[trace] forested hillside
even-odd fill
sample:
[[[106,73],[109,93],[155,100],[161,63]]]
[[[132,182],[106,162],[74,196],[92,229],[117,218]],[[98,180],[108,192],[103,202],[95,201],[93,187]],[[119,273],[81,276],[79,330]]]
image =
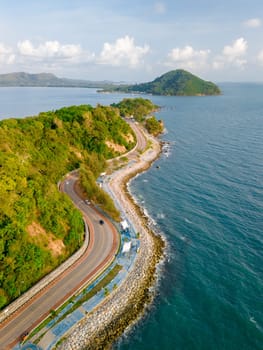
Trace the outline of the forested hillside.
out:
[[[133,92],[138,93],[143,93],[156,95],[175,96],[187,96],[210,95],[218,95],[221,93],[219,87],[215,84],[211,82],[202,79],[182,69],[178,69],[166,73],[161,76],[150,82],[138,84],[128,85],[121,85],[109,87],[103,90],[112,92],[116,91],[129,93]]]
[[[89,88],[93,87],[102,88],[112,86],[112,83],[107,81],[99,81],[79,80],[75,79],[59,78],[53,74],[49,73],[43,73],[33,74],[22,72],[16,72],[14,73],[0,74],[0,86],[7,87],[11,86],[34,87],[82,87]]]
[[[92,185],[90,196],[99,202],[106,202],[107,200],[95,184],[95,180],[98,175],[105,167],[105,160],[131,149],[136,143],[135,137],[128,124],[121,119],[118,110],[113,107],[98,106],[94,108],[88,105],[67,107],[56,111],[41,113],[36,117],[30,117],[22,119],[8,119],[0,122],[0,308],[16,298],[75,251],[82,243],[84,230],[81,215],[74,207],[69,198],[58,190],[58,182],[67,172],[80,167],[82,179],[88,186]],[[112,210],[111,203],[108,209]]]
[[[137,98],[126,98],[121,101],[117,103],[112,104],[112,106],[118,108],[122,117],[132,117],[138,121],[143,121],[146,116],[159,108],[159,107],[153,104],[149,99]]]
[[[156,136],[163,132],[164,126],[162,120],[157,120],[155,116],[149,115],[154,111],[159,110],[159,106],[153,104],[149,99],[137,98],[125,98],[120,102],[111,105],[118,108],[122,117],[134,118],[137,121],[142,123],[149,133]]]

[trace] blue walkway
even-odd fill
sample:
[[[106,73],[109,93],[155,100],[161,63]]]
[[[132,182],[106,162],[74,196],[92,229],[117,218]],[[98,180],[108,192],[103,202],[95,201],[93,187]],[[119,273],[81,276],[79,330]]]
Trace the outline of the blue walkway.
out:
[[[122,231],[120,225],[117,225],[118,229],[121,234],[121,242],[119,251],[113,264],[106,269],[98,278],[78,295],[73,298],[72,302],[65,306],[53,320],[48,323],[44,330],[44,335],[39,343],[40,347],[30,343],[23,345],[24,346],[18,345],[13,350],[28,350],[26,349],[39,350],[43,349],[47,350],[51,350],[54,345],[78,322],[85,317],[86,313],[90,312],[105,299],[105,297],[123,282],[127,276],[129,271],[133,266],[140,243],[136,233],[130,221],[125,219],[129,224],[129,228]],[[84,303],[77,309],[68,315],[61,321],[57,323],[58,320],[73,307],[74,303],[78,301],[96,286],[117,264],[122,266],[122,268],[112,281],[104,288],[97,292],[98,293]],[[131,248],[129,252],[123,253],[122,250],[125,242],[131,242]],[[104,189],[108,192],[110,192],[107,184],[107,179],[105,179],[103,185]],[[122,213],[124,218],[126,216]]]

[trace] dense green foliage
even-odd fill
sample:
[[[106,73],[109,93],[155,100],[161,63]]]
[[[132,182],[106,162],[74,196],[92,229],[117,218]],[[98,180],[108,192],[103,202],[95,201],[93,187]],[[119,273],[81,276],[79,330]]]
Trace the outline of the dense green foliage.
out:
[[[159,108],[159,107],[153,104],[149,99],[137,98],[125,98],[120,102],[116,104],[111,105],[119,109],[121,116],[131,118],[131,117],[138,121],[142,123],[150,134],[156,136],[163,132],[163,123],[161,120],[157,120],[155,116],[150,116],[148,115]]]
[[[121,102],[113,104],[111,105],[118,108],[122,117],[132,117],[138,121],[143,121],[147,115],[159,108],[155,105],[149,99],[137,98],[126,98],[121,101]]]
[[[23,119],[8,119],[0,122],[0,308],[16,298],[43,276],[64,260],[82,244],[84,227],[81,215],[65,194],[59,192],[57,183],[68,172],[79,167],[83,168],[82,173],[92,180],[88,182],[93,186],[98,175],[105,167],[105,159],[113,157],[119,154],[115,149],[107,146],[107,140],[113,144],[122,145],[127,151],[134,146],[135,138],[131,137],[132,131],[127,123],[122,120],[116,108],[99,106],[95,108],[88,105],[67,107],[56,111],[41,113],[36,117],[31,117]],[[96,190],[94,197],[100,203],[104,201],[104,194]]]
[[[149,133],[154,135],[155,136],[156,136],[163,132],[163,122],[161,120],[157,120],[155,116],[154,116],[147,118],[145,121],[145,127]]]
[[[132,92],[146,93],[156,95],[172,95],[185,96],[208,95],[216,95],[220,94],[220,89],[214,83],[205,81],[194,75],[184,70],[175,70],[167,73],[157,78],[151,82],[133,85],[124,85],[116,86],[112,88],[108,89],[108,91]]]
[[[93,173],[87,166],[83,165],[80,169],[80,175],[82,186],[85,192],[87,197],[91,200],[96,203],[100,206],[102,210],[109,214],[114,220],[119,221],[120,219],[120,214],[118,210],[116,208],[112,199],[109,195],[109,194],[102,190],[102,189],[96,182],[96,178]]]

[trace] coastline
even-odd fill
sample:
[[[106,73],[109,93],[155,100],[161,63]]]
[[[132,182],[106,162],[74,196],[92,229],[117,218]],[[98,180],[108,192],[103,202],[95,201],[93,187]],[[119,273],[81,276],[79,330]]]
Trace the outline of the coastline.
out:
[[[157,267],[164,254],[164,241],[160,236],[156,235],[150,227],[149,219],[145,217],[142,208],[135,201],[128,189],[129,182],[138,174],[147,170],[159,156],[161,152],[161,142],[154,138],[148,134],[146,139],[151,141],[151,147],[144,152],[136,162],[114,173],[109,182],[108,186],[136,230],[140,235],[140,247],[132,270],[117,290],[110,294],[106,300],[97,307],[82,321],[69,331],[66,337],[57,344],[56,349],[110,349],[113,342],[117,340],[125,330],[141,316],[146,308],[153,299],[154,294],[151,290],[155,284],[157,276],[156,273]]]

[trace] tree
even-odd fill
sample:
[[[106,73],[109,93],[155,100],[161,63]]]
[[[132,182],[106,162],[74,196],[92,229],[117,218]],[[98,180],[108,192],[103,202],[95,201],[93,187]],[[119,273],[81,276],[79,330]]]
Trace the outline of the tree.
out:
[[[126,153],[135,146],[136,139],[131,128],[120,116],[121,112],[114,106],[98,106],[94,108],[89,105],[81,105],[62,108],[56,111],[42,112],[38,116],[21,119],[8,119],[0,121],[0,199],[0,236],[0,309],[16,298],[78,249],[83,240],[84,234],[84,227],[81,214],[73,205],[70,200],[65,194],[59,192],[57,183],[65,174],[74,169],[81,167],[80,176],[81,182],[88,196],[94,200],[104,210],[115,219],[119,220],[119,214],[112,200],[96,183],[96,179],[106,166],[106,160],[113,156],[117,153],[107,146],[107,141],[123,146]],[[127,101],[119,106],[126,106],[133,114],[138,109],[141,114],[147,113],[153,106],[151,102],[140,99],[136,101]],[[49,245],[50,240],[58,240],[64,247],[57,256]]]
[[[145,126],[148,132],[153,135],[156,136],[161,133],[163,132],[163,125],[162,121],[155,119],[157,118],[153,116],[151,117],[146,119],[145,122]]]

